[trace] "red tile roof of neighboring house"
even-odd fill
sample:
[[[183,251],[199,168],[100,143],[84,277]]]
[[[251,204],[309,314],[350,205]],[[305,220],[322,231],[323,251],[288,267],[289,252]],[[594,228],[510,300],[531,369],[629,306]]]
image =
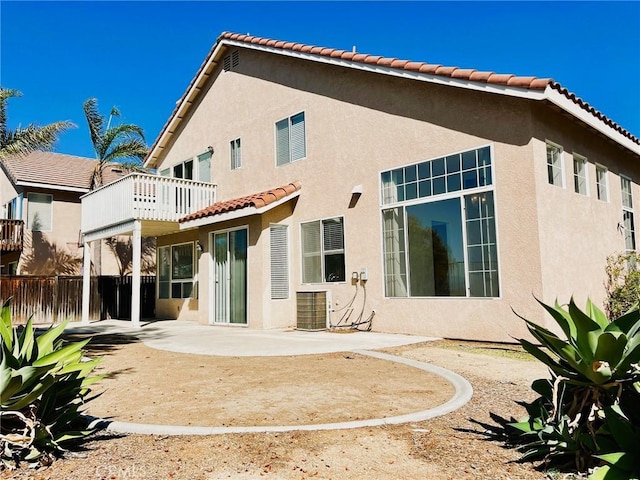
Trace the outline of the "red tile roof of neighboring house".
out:
[[[197,212],[188,215],[180,219],[180,223],[203,218],[250,207],[261,208],[287,197],[301,189],[301,184],[298,180],[286,185],[262,192],[226,201],[217,202],[210,206]]]
[[[6,158],[1,161],[7,174],[14,184],[24,182],[70,188],[87,190],[90,188],[91,180],[97,161],[93,159],[51,152],[35,151],[25,156],[17,156]],[[105,185],[118,179],[127,173],[116,168],[118,165],[110,165],[103,171],[103,181]]]
[[[150,149],[144,163],[157,156],[156,150],[162,138],[167,131],[185,101],[188,105],[194,100],[187,98],[196,84],[201,74],[211,68],[211,61],[216,49],[225,41],[244,42],[247,46],[255,45],[332,59],[339,59],[365,65],[380,66],[395,70],[426,74],[490,85],[513,87],[542,92],[548,87],[554,89],[569,100],[636,144],[640,145],[638,138],[554,80],[550,78],[539,78],[532,76],[520,76],[453,67],[372,55],[362,53],[309,45],[229,32],[223,32],[218,38],[182,96],[176,103],[175,108]]]

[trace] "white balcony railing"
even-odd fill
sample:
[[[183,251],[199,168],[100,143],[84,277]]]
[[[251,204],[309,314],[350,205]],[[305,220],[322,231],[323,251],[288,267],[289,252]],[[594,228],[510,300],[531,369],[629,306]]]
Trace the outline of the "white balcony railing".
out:
[[[209,183],[138,173],[132,173],[116,181],[88,193],[81,197],[82,205],[82,232],[86,233],[133,220],[143,220],[176,222],[185,215],[195,212],[215,203],[215,185]]]

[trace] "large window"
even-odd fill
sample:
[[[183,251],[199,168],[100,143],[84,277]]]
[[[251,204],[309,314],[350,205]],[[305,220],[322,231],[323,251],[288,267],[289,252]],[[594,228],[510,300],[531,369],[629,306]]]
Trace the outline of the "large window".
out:
[[[345,261],[344,238],[343,217],[335,217],[301,224],[302,248],[303,283],[341,282],[345,280]]]
[[[157,260],[158,268],[158,284],[159,282],[158,294],[159,298],[164,299],[172,298],[177,299],[192,297],[194,280],[194,244],[191,242],[188,243],[159,247]]]
[[[432,193],[428,198],[414,197],[407,198],[407,182],[406,169],[419,171],[421,165],[430,164],[432,173],[434,160],[382,173],[382,204],[397,203],[393,208],[382,208],[385,293],[388,297],[431,297],[446,296],[499,297],[498,262],[493,192],[491,188],[491,151],[488,147],[446,157],[454,167],[451,171],[444,160],[444,176],[459,174],[463,180],[465,172],[476,172],[476,184],[462,182],[453,184],[455,188],[436,194]],[[399,170],[404,172],[404,199],[400,201],[401,194],[396,193],[396,199],[391,201],[393,192],[402,192],[393,181],[394,172]],[[460,159],[459,165],[463,166],[466,157],[466,168],[456,170],[455,156]]]
[[[27,229],[34,231],[52,231],[52,195],[46,194],[42,194],[28,193],[28,204]]]
[[[588,195],[588,188],[587,165],[587,159],[574,153],[573,154],[574,178],[574,188],[575,192],[584,195]]]
[[[451,155],[388,171],[381,173],[382,187],[382,203],[387,204],[413,200],[419,198],[423,198],[486,186],[492,184],[490,151],[489,146],[481,149]]]
[[[547,142],[546,146],[547,158],[547,170],[549,183],[553,185],[563,187],[563,172],[562,149],[560,146]]]
[[[302,112],[280,121],[275,124],[276,130],[276,162],[278,166],[290,163],[306,157],[305,119],[305,114]]]
[[[623,218],[625,241],[625,247],[627,251],[634,251],[636,247],[635,236],[634,216],[632,194],[632,181],[628,178],[621,175],[621,188],[623,212]]]
[[[607,168],[600,165],[596,165],[596,179],[597,195],[598,199],[607,202],[608,200],[608,189]]]

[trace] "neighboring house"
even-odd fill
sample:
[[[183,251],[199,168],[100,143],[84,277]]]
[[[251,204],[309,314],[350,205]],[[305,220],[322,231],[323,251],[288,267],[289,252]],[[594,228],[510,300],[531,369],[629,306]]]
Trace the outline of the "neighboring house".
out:
[[[80,196],[88,192],[92,175],[97,163],[91,159],[56,153],[36,151],[24,157],[14,157],[0,161],[0,204],[2,208],[0,215],[3,243],[0,262],[2,274],[21,275],[77,275],[81,273],[82,257],[80,233],[81,205]],[[101,249],[102,274],[117,275],[118,269],[113,255],[106,246]],[[106,169],[104,173],[106,183],[122,177],[123,172],[114,166]]]
[[[509,341],[527,331],[512,311],[544,323],[544,314],[535,299],[566,302],[573,294],[581,305],[589,296],[600,305],[605,297],[603,282],[607,254],[636,249],[634,209],[640,197],[640,140],[552,80],[468,70],[228,33],[221,34],[150,150],[144,166],[158,169],[158,177],[132,175],[83,199],[83,231],[86,242],[114,234],[157,235],[157,317],[198,321],[204,324],[236,324],[261,329],[324,326],[323,308],[329,307],[331,324],[373,321],[373,330],[465,339]]]

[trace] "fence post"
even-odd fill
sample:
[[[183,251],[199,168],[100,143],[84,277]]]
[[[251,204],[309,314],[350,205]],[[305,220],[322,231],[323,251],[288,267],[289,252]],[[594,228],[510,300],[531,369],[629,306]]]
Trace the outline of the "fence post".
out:
[[[57,274],[54,278],[53,292],[52,319],[52,323],[57,323],[59,315],[59,282],[58,280],[59,278]]]

